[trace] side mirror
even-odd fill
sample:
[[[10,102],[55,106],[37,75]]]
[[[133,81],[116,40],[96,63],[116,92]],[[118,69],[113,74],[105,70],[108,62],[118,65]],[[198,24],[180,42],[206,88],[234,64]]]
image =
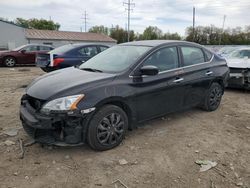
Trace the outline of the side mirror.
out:
[[[250,58],[248,56],[244,56],[244,60],[248,60]]]
[[[144,66],[140,69],[141,75],[153,76],[158,74],[159,73],[159,69],[155,66],[151,65],[146,65],[148,66]]]
[[[21,50],[20,52],[24,54],[26,51],[27,50]]]

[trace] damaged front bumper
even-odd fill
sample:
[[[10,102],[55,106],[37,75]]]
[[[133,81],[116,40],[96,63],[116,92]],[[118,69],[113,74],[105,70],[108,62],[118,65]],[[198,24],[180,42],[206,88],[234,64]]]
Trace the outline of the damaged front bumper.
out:
[[[228,81],[229,87],[241,88],[250,89],[250,69],[248,68],[245,69],[241,68],[230,68],[230,79]]]
[[[45,144],[58,145],[62,146],[63,145],[79,145],[85,143],[86,133],[86,126],[90,117],[91,111],[87,111],[87,114],[78,110],[68,113],[57,113],[48,115],[44,115],[39,112],[32,104],[27,96],[24,96],[21,101],[20,114],[20,118],[22,122],[23,127],[27,134],[33,138],[36,142]]]

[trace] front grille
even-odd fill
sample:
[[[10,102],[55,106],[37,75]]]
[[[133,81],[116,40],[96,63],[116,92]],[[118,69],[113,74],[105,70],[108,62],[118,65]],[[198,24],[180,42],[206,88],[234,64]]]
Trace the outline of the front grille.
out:
[[[33,138],[35,138],[35,133],[36,129],[27,125],[27,124],[23,122],[22,124],[24,129],[29,136]]]
[[[242,73],[243,71],[243,69],[239,68],[230,68],[230,73]]]
[[[24,129],[27,134],[38,142],[41,143],[51,144],[55,142],[55,137],[53,137],[52,132],[52,130],[44,129],[36,129],[30,126],[23,122],[23,124],[22,124]]]

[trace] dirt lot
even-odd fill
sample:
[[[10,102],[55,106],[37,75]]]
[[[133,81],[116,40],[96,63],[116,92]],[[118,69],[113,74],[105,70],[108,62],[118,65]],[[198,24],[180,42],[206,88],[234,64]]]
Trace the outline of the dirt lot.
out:
[[[29,137],[23,132],[19,119],[19,104],[20,98],[24,92],[24,87],[44,72],[34,67],[9,69],[0,67],[0,168],[0,187],[20,187],[24,188],[31,187],[106,187],[124,187],[120,184],[113,182],[119,179],[129,188],[135,187],[144,188],[162,187],[191,188],[213,188],[250,187],[250,92],[235,90],[226,90],[221,106],[217,111],[209,113],[196,109],[184,112],[172,114],[162,118],[148,122],[142,127],[129,133],[122,145],[112,150],[104,152],[94,152],[86,146],[76,147],[43,147],[37,144],[24,148],[25,154],[23,159],[19,159],[20,150],[18,140],[21,139],[26,143],[30,141]],[[218,163],[216,167],[204,172],[199,172],[200,166],[194,163],[197,159],[214,161]],[[10,137],[2,133],[9,128],[19,128],[18,135]],[[15,141],[8,146],[4,143],[6,140]],[[126,164],[118,163],[123,159]]]

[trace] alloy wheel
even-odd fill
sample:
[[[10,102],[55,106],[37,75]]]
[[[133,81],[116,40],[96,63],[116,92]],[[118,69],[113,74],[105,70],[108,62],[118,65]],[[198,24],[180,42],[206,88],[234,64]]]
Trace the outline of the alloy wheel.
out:
[[[13,67],[15,64],[15,60],[12,58],[9,58],[5,59],[5,65],[9,67]]]
[[[116,113],[111,113],[111,114],[103,118],[99,124],[97,128],[97,138],[100,144],[105,145],[113,145],[117,143],[122,137],[124,132],[124,123],[125,123],[120,114]]]
[[[222,94],[222,92],[220,88],[216,87],[214,88],[213,89],[210,94],[209,103],[211,107],[217,107],[220,103],[221,98]]]

